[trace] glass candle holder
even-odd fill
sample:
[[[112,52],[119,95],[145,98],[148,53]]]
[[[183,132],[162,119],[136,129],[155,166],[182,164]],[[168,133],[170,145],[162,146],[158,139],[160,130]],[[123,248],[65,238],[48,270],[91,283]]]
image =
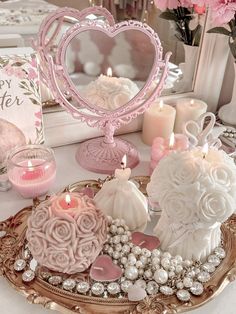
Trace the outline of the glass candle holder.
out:
[[[48,192],[55,180],[56,176],[56,164],[53,151],[51,149],[41,145],[25,145],[27,146],[22,146],[12,151],[8,159],[8,163],[7,167],[8,171],[8,176],[9,180],[14,188],[25,198],[32,198],[43,195]]]

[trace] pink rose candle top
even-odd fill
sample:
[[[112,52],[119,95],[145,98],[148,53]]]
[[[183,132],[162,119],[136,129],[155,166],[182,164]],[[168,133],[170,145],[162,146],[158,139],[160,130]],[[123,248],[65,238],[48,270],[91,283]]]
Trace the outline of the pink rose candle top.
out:
[[[9,180],[14,188],[25,198],[33,198],[47,193],[53,184],[55,180],[56,174],[56,165],[53,151],[51,149],[41,145],[25,145],[27,146],[22,146],[16,149],[10,154],[7,167]]]
[[[27,239],[29,244],[29,248],[35,260],[42,266],[44,266],[54,271],[72,274],[86,270],[95,260],[101,251],[104,244],[107,238],[107,221],[106,217],[95,205],[93,201],[88,196],[77,193],[63,193],[49,198],[34,209],[28,221]]]
[[[151,175],[153,171],[159,162],[159,161],[170,153],[174,151],[180,151],[187,150],[189,146],[189,142],[187,136],[182,134],[176,134],[172,133],[169,139],[165,139],[161,137],[158,137],[154,139],[151,151],[150,173]]]

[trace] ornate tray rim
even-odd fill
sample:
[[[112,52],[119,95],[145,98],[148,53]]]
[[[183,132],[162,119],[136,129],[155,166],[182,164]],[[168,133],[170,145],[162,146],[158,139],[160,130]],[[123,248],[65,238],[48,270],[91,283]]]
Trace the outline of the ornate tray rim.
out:
[[[16,257],[24,244],[27,218],[32,210],[32,206],[23,209],[15,215],[0,223],[0,231],[6,232],[5,236],[0,239],[0,275],[4,276],[14,289],[24,295],[30,303],[43,305],[46,309],[57,310],[66,313],[112,313],[123,313],[127,314],[146,313],[150,314],[155,313],[159,314],[164,313],[168,314],[177,313],[182,313],[200,307],[214,298],[223,291],[226,286],[232,281],[236,280],[236,252],[234,249],[236,246],[236,215],[231,216],[229,220],[222,225],[222,232],[226,253],[226,257],[213,275],[210,281],[206,284],[204,293],[199,297],[192,296],[191,301],[187,303],[179,302],[175,296],[168,297],[158,294],[153,297],[149,297],[140,302],[131,302],[126,298],[119,299],[107,298],[108,299],[79,295],[62,290],[58,288],[54,288],[38,277],[32,283],[28,284],[22,282],[20,274],[13,271],[13,265]],[[88,186],[99,189],[104,181],[100,180],[85,180],[67,186],[64,191],[73,191]],[[139,183],[141,192],[145,193],[146,184],[148,183],[150,177],[142,176],[132,178]],[[35,200],[36,205],[39,200]]]

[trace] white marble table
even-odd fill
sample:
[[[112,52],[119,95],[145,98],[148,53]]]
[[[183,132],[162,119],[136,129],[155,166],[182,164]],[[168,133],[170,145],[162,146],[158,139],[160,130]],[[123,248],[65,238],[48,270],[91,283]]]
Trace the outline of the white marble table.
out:
[[[68,184],[85,179],[89,179],[104,178],[104,176],[92,173],[81,168],[75,161],[75,154],[78,144],[77,145],[73,145],[56,148],[55,153],[57,164],[57,180],[52,192],[58,191]],[[25,298],[17,293],[9,285],[4,278],[0,278],[0,314],[39,314],[54,313],[39,306],[28,304]],[[229,285],[219,296],[209,303],[198,309],[190,312],[192,314],[236,314],[236,282]],[[4,193],[0,193],[0,221],[4,220],[18,212],[22,208],[31,204],[31,200],[27,200],[23,199],[12,190]],[[148,169],[150,148],[143,144],[140,138],[140,134],[130,134],[122,137],[129,140],[137,145],[141,154],[141,163],[132,171],[132,175],[147,175]]]

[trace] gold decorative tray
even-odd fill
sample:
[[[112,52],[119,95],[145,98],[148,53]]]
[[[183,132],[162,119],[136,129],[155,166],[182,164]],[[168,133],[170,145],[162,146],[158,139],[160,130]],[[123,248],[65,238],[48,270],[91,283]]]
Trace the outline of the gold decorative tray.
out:
[[[4,276],[11,285],[15,289],[26,297],[29,302],[43,305],[45,308],[60,311],[64,313],[78,313],[82,314],[95,313],[97,314],[102,313],[123,313],[127,314],[144,313],[152,314],[171,313],[182,313],[201,306],[215,297],[232,281],[236,279],[236,215],[233,215],[226,223],[222,225],[223,243],[226,254],[225,258],[217,269],[213,274],[210,281],[204,284],[204,293],[200,296],[193,296],[189,302],[185,303],[180,301],[174,296],[166,296],[159,294],[152,297],[148,297],[139,303],[131,302],[125,298],[104,298],[85,296],[65,291],[52,286],[38,277],[33,281],[29,283],[22,282],[22,275],[14,270],[14,264],[15,260],[25,245],[25,236],[27,219],[31,213],[32,207],[28,207],[23,209],[14,216],[0,223],[0,275]],[[104,181],[88,180],[69,185],[66,189],[68,191],[78,191],[85,187],[91,187],[98,191]],[[138,182],[140,190],[144,193],[149,179],[148,177],[135,177],[134,179]]]

